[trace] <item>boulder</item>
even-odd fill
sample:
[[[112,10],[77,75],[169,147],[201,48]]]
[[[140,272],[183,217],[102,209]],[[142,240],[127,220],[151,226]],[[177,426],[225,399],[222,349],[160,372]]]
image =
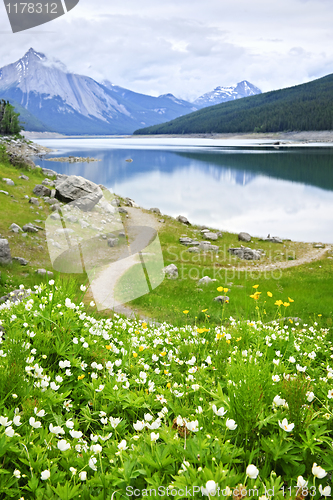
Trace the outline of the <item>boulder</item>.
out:
[[[27,181],[29,180],[29,177],[23,174],[19,176],[19,178]]]
[[[33,192],[35,195],[40,197],[44,196],[48,196],[48,198],[51,194],[51,190],[46,186],[41,184],[34,186]]]
[[[18,225],[14,223],[8,228],[13,232],[16,233],[22,232],[23,231],[21,227]]]
[[[13,260],[17,261],[17,263],[18,261],[20,265],[24,266],[28,265],[28,261],[25,259],[21,257],[13,257]]]
[[[63,207],[60,204],[56,203],[57,204],[52,204],[51,207],[51,211],[53,212],[58,211]]]
[[[42,185],[46,186],[53,187],[55,186],[55,182],[48,179],[44,179],[42,182]]]
[[[196,246],[188,248],[188,252],[195,253],[199,253],[200,251],[201,250],[197,247]]]
[[[191,239],[193,238],[187,237],[180,237],[179,239],[180,243],[186,246],[187,246],[191,245],[193,240]]]
[[[259,250],[255,250],[247,247],[242,247],[238,248],[229,248],[228,251],[229,253],[238,257],[245,260],[260,260],[261,256],[261,252]]]
[[[25,232],[37,233],[38,231],[38,230],[35,226],[30,223],[29,223],[25,225],[24,225],[22,229],[23,229],[24,233]]]
[[[0,193],[4,194],[8,196],[10,194],[6,191],[2,190],[0,190]]]
[[[128,214],[128,212],[125,208],[121,207],[118,208],[119,213]]]
[[[214,298],[214,301],[220,302],[222,303],[229,302],[229,297],[227,296],[218,296]]]
[[[57,172],[54,171],[50,169],[44,168],[42,168],[42,171],[43,175],[50,177],[57,176]]]
[[[176,265],[174,264],[170,264],[170,265],[163,268],[162,271],[167,275],[169,279],[177,279],[178,277],[178,269]]]
[[[279,237],[275,236],[271,237],[272,236],[268,235],[267,238],[262,239],[259,241],[263,241],[277,243],[283,243],[283,240]]]
[[[240,241],[251,242],[251,235],[248,233],[244,232],[240,232],[238,235],[238,240]]]
[[[138,208],[138,205],[134,202],[135,201],[131,199],[127,197],[126,199],[125,197],[125,202],[126,206],[137,208]]]
[[[10,186],[14,186],[15,184],[13,180],[8,178],[2,178],[3,181],[7,183],[6,184]]]
[[[190,225],[190,223],[186,217],[185,216],[179,215],[176,219],[177,221],[187,225]]]
[[[39,206],[39,200],[36,198],[32,197],[29,199],[29,203],[31,204],[35,204],[33,205]]]
[[[91,211],[103,196],[103,193],[99,186],[94,183],[79,176],[75,176],[73,175],[59,180],[61,181],[56,183],[56,190],[55,197],[59,200],[66,203],[72,203],[83,211]]]
[[[219,250],[219,246],[215,245],[211,245],[208,241],[202,241],[204,242],[200,242],[199,247],[200,250],[207,251],[211,251],[218,252]]]
[[[159,208],[151,208],[150,211],[157,214],[161,215],[161,212]]]
[[[13,302],[20,302],[22,301],[26,298],[31,295],[31,291],[29,290],[25,290],[17,289],[0,298],[0,303],[3,303],[8,301]]]
[[[4,265],[9,264],[13,263],[12,262],[11,254],[9,244],[7,239],[0,239],[0,264],[4,264]]]
[[[118,245],[119,243],[119,239],[117,238],[109,238],[107,242],[107,243],[109,247],[114,247]]]
[[[212,282],[216,282],[218,280],[214,279],[209,278],[211,277],[205,276],[199,280],[198,283],[201,284],[208,284]]]
[[[45,200],[45,202],[51,205],[53,205],[59,202],[54,198],[49,198]]]
[[[42,268],[37,270],[36,269],[36,274],[43,276],[53,277],[54,276],[53,272],[48,271]]]
[[[210,232],[205,232],[203,235],[205,239],[213,240],[217,240],[218,239],[218,235],[214,233]]]

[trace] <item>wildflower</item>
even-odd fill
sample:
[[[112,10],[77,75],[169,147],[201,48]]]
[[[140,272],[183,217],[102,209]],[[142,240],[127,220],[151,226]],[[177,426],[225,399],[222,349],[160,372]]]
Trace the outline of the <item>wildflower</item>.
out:
[[[10,426],[8,427],[6,427],[5,432],[6,435],[11,438],[12,437],[13,437],[15,433],[14,429]]]
[[[18,395],[14,393],[12,394],[12,398],[16,399],[17,397],[18,399]]]
[[[207,480],[205,487],[202,486],[201,489],[202,495],[209,496],[215,496],[216,494],[218,484],[213,480],[209,480],[208,482]]]
[[[68,419],[70,420],[67,420],[65,425],[66,425],[67,428],[72,429],[74,428],[74,421],[73,423],[72,419]]]
[[[297,487],[303,489],[305,489],[307,486],[308,485],[308,481],[304,480],[305,479],[301,476],[298,476],[297,479]]]
[[[87,286],[81,285],[80,288],[81,291],[85,292],[87,288],[85,287]]]
[[[279,420],[279,425],[281,429],[285,430],[286,432],[290,432],[292,431],[294,427],[294,423],[288,424],[288,422],[286,418],[284,418],[281,423]]]
[[[116,418],[110,417],[109,419],[112,427],[115,429],[118,426],[122,419],[118,418]]]
[[[51,389],[55,391],[57,391],[60,387],[61,386],[54,383],[56,382],[51,382],[50,385]]]
[[[77,439],[81,438],[83,434],[82,433],[81,431],[70,430],[69,432],[72,438]]]
[[[326,497],[327,496],[331,496],[331,487],[327,485],[324,489],[320,483],[319,487],[319,491],[321,495]]]
[[[273,402],[273,406],[285,406],[286,404],[286,400],[281,398],[278,394],[277,396],[274,397]]]
[[[133,423],[133,426],[136,431],[140,431],[144,429],[145,427],[145,423],[144,421],[140,421],[138,419],[136,423]]]
[[[270,291],[267,291],[267,295],[270,297],[274,296],[273,295]]]
[[[123,451],[127,449],[128,448],[126,440],[125,439],[123,440],[119,443],[117,447],[118,447],[119,450]]]
[[[154,442],[156,442],[159,438],[159,433],[156,433],[152,432],[150,436],[151,437],[151,441]]]
[[[13,419],[13,423],[17,426],[20,426],[21,425],[21,421],[20,423],[21,416],[19,415],[15,415]]]
[[[72,473],[72,475],[76,475],[77,471],[77,469],[73,467],[70,467],[69,469]]]
[[[222,417],[227,411],[223,409],[225,408],[223,407],[222,407],[217,410],[217,409],[216,405],[212,405],[212,409],[214,413],[218,416]]]
[[[103,448],[102,447],[102,446],[98,444],[93,444],[95,445],[91,445],[90,449],[92,449],[90,450],[94,452],[92,453],[101,453]]]
[[[186,427],[189,431],[196,432],[199,430],[198,421],[199,420],[197,420],[190,422],[186,422]],[[178,424],[178,418],[177,420],[177,426]]]
[[[96,464],[97,460],[97,458],[95,457],[91,457],[89,460],[88,464],[91,469],[95,471],[97,471],[97,468],[95,464]]]
[[[51,433],[58,434],[65,434],[65,433],[64,429],[60,426],[53,426],[53,425],[51,422],[49,426],[49,430]]]
[[[34,417],[30,417],[29,422],[30,426],[31,426],[36,429],[39,428],[43,427],[42,426],[41,422],[37,421],[36,421]]]
[[[237,427],[237,425],[233,419],[227,419],[226,422],[226,427],[230,430],[235,430]]]
[[[296,369],[301,372],[305,372],[307,367],[306,366],[304,367],[300,366],[302,365],[296,364]]]
[[[71,404],[71,400],[65,400],[63,404],[63,406],[66,410],[67,411],[69,412],[71,407],[74,405]]]
[[[327,398],[328,397],[329,399],[333,398],[333,389],[330,389],[328,392]]]
[[[189,310],[184,310],[183,312],[184,314],[188,314],[189,312]]]
[[[135,359],[138,355],[136,352],[133,352],[133,356]]]
[[[61,439],[63,440],[58,441],[57,446],[60,451],[66,451],[71,448],[70,443],[68,443],[65,439]]]
[[[327,472],[321,467],[316,464],[318,463],[313,463],[312,470],[312,474],[319,479],[320,479],[324,478],[327,474]]]
[[[194,391],[198,391],[200,389],[200,385],[198,384],[194,384],[191,386]]]
[[[41,480],[45,480],[49,479],[51,475],[49,470],[45,470],[41,472]]]
[[[289,362],[294,363],[296,362],[295,358],[292,356],[290,356],[288,360]]]
[[[311,403],[315,397],[314,393],[309,391],[306,393],[307,399],[307,401]]]
[[[8,421],[8,417],[6,417],[0,416],[0,424],[6,427],[10,425],[12,422],[13,421]]]
[[[273,375],[272,378],[273,382],[279,382],[280,380],[280,379],[279,375]]]
[[[291,303],[295,301],[289,297],[288,298],[289,302],[291,302]]]
[[[197,414],[201,414],[203,411],[202,407],[201,406],[197,406],[199,407],[195,410]]]
[[[274,305],[281,306],[283,303],[283,301],[279,299],[279,300],[276,301]]]
[[[20,470],[16,469],[15,469],[13,473],[13,474],[17,479],[21,478],[21,474]]]
[[[247,466],[246,471],[246,475],[251,479],[256,479],[259,473],[259,471],[257,467],[255,465],[251,464]]]
[[[81,481],[85,481],[87,478],[87,472],[85,471],[83,471],[79,473],[79,477]]]

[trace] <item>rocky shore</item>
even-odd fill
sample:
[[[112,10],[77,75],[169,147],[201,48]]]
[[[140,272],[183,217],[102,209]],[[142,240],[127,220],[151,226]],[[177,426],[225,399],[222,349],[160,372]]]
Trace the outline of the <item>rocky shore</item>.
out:
[[[41,157],[51,152],[51,149],[45,147],[22,138],[17,138],[9,136],[0,136],[0,147],[1,145],[5,146],[7,154],[11,163],[14,165],[27,165],[33,168],[36,166],[30,156],[34,156]]]

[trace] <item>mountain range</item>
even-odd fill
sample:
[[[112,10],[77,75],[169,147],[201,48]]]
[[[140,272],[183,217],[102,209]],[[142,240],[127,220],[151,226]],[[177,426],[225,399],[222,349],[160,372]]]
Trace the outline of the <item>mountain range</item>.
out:
[[[20,114],[25,130],[50,131],[69,135],[93,134],[130,134],[136,129],[166,122],[195,111],[205,106],[239,98],[261,92],[258,88],[246,81],[241,82],[233,87],[217,87],[214,91],[200,97],[193,103],[179,99],[171,94],[166,94],[156,97],[138,93],[118,86],[106,80],[98,82],[87,76],[70,73],[60,61],[51,61],[44,55],[31,48],[21,59],[0,69],[0,98],[9,100]]]

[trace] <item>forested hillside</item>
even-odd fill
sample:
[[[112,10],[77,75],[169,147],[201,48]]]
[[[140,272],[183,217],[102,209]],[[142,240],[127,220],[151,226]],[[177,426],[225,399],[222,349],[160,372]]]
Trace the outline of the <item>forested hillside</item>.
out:
[[[163,124],[137,130],[134,134],[180,134],[203,133],[230,133],[253,132],[273,132],[297,130],[329,130],[333,128],[333,73],[323,78],[307,83],[285,89],[265,93],[209,107],[184,116]]]

